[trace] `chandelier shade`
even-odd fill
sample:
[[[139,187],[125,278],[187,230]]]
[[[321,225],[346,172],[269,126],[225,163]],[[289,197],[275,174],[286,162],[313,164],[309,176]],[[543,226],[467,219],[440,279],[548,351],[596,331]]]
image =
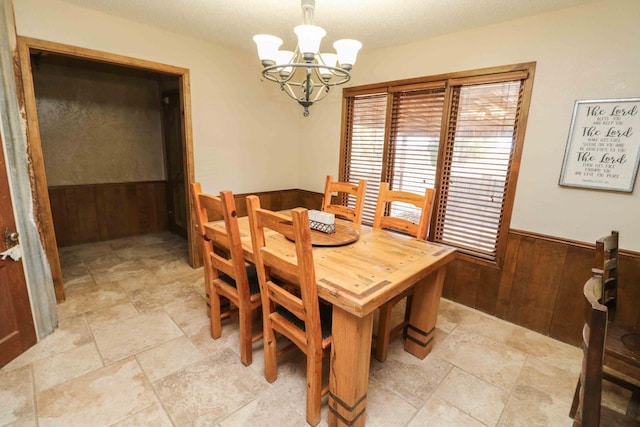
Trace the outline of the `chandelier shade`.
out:
[[[273,35],[261,34],[255,35],[253,39],[257,46],[259,58],[263,66],[262,75],[264,79],[277,83],[286,94],[304,107],[304,117],[309,116],[309,107],[326,96],[331,87],[343,84],[349,81],[351,77],[350,72],[355,64],[358,52],[362,45],[359,41],[348,39],[337,40],[333,45],[335,53],[320,53],[322,38],[326,35],[326,31],[322,28],[313,24],[313,14],[315,6],[315,0],[300,0],[303,13],[303,24],[295,27],[294,31],[297,36],[297,46],[295,51],[279,50],[283,43],[282,39]]]
[[[258,50],[258,55],[263,64],[273,65],[275,61],[279,47],[283,44],[283,40],[275,36],[264,34],[258,34],[253,37],[254,42],[257,44]]]

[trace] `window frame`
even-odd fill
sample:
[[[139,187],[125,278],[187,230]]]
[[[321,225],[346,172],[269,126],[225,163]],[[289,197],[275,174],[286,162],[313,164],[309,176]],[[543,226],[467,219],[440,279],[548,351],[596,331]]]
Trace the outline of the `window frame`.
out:
[[[475,255],[473,251],[460,249],[457,257],[471,262],[502,269],[512,214],[531,98],[536,62],[523,63],[478,69],[414,78],[356,86],[343,89],[339,176],[341,180],[349,181],[349,168],[347,155],[350,151],[350,136],[347,132],[351,113],[349,106],[355,96],[387,93],[387,107],[385,121],[384,144],[381,180],[389,176],[389,161],[388,157],[393,108],[393,97],[395,92],[435,87],[444,84],[445,88],[445,96],[436,167],[434,205],[431,216],[428,240],[434,241],[436,219],[442,204],[441,195],[443,171],[445,160],[445,150],[448,149],[447,132],[452,120],[451,114],[453,89],[464,84],[479,83],[488,83],[518,80],[522,81],[520,103],[514,127],[516,131],[513,143],[510,165],[507,171],[508,176],[506,180],[502,219],[497,231],[495,259],[489,259]]]

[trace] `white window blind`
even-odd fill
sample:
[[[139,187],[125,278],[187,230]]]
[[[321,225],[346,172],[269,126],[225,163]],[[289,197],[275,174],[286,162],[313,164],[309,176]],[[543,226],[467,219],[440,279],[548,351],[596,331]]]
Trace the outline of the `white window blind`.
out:
[[[434,240],[466,249],[478,256],[489,259],[495,259],[504,209],[506,193],[515,139],[521,85],[521,81],[512,81],[455,87],[452,94],[451,111],[447,135],[444,164],[435,230]]]
[[[385,122],[387,106],[387,93],[381,93],[350,97],[348,103],[347,128],[349,132],[346,138],[348,142],[343,165],[346,177],[342,180],[357,184],[361,178],[367,180],[367,186],[363,216],[363,223],[372,224],[375,213],[379,185],[382,169],[385,134]],[[346,204],[352,208],[355,204],[355,200],[348,200]]]
[[[434,88],[397,92],[393,93],[393,106],[390,127],[389,157],[387,170],[383,180],[390,183],[392,189],[420,194],[424,194],[426,188],[434,188],[435,182],[438,151],[442,123],[445,89],[444,85]],[[390,206],[389,215],[408,219],[416,223],[420,220],[420,210],[412,205],[394,202]]]

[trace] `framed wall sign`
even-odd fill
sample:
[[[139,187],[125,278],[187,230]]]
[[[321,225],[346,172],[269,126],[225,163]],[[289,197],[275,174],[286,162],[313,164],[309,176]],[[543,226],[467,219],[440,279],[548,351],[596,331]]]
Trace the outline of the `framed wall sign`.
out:
[[[561,186],[581,187],[592,189],[626,192],[632,192],[636,178],[640,156],[640,98],[625,98],[621,99],[577,100],[575,104],[559,182]]]

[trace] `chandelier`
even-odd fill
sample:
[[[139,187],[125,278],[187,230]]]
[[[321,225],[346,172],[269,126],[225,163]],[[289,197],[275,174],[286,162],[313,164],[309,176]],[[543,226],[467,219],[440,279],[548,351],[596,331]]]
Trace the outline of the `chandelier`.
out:
[[[337,40],[333,45],[337,53],[319,53],[321,40],[326,35],[326,31],[320,27],[313,25],[313,17],[315,5],[315,0],[300,0],[303,14],[303,25],[295,26],[294,31],[299,39],[295,51],[279,50],[283,40],[273,35],[261,34],[255,35],[253,39],[257,46],[259,58],[263,66],[262,75],[265,79],[277,83],[287,95],[298,102],[304,109],[304,116],[309,116],[309,107],[326,96],[331,87],[343,84],[350,80],[350,71],[355,63],[358,51],[363,46],[359,41],[348,39]]]

